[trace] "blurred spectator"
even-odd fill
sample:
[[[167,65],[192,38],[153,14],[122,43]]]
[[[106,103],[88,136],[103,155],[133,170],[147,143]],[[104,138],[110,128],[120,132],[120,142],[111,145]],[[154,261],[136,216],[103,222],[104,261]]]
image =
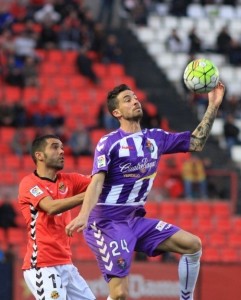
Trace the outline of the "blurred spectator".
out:
[[[142,104],[143,116],[141,122],[142,128],[160,128],[161,122],[161,118],[158,112],[156,105],[148,101],[145,100],[140,103]]]
[[[39,48],[48,49],[52,49],[57,48],[58,36],[56,30],[54,29],[54,25],[50,20],[46,20],[43,24],[39,36],[38,41],[37,43]]]
[[[173,199],[177,198],[181,198],[183,195],[184,190],[179,168],[178,167],[177,162],[175,157],[169,157],[169,158],[165,160],[165,168],[162,173],[161,176],[162,184],[163,184],[162,188],[162,192],[164,197],[168,197]]]
[[[230,44],[230,47],[228,53],[227,52],[228,59],[231,65],[236,66],[240,66],[241,64],[241,46],[239,42],[235,40],[232,40]]]
[[[24,61],[19,60],[15,57],[13,55],[9,55],[7,58],[6,70],[5,71],[4,76],[6,83],[13,86],[24,87],[23,68],[24,63],[22,62]]]
[[[36,41],[34,37],[29,36],[27,32],[23,31],[17,36],[16,37],[14,42],[15,50],[15,56],[24,61],[25,58],[29,56],[32,57],[37,57],[35,50],[36,45]]]
[[[182,179],[184,183],[184,194],[186,198],[191,198],[189,199],[198,198],[207,198],[207,189],[206,172],[203,161],[199,158],[193,155],[183,163],[182,170]]]
[[[132,11],[132,16],[131,14],[132,21],[136,24],[140,26],[147,26],[148,15],[149,11],[148,6],[148,1],[139,1],[135,6],[135,7]]]
[[[72,25],[67,22],[63,22],[60,27],[59,31],[58,32],[58,44],[60,49],[63,50],[77,50],[80,48],[81,44],[81,35],[80,28],[78,25],[77,27]]]
[[[21,101],[18,101],[13,104],[13,113],[14,115],[13,126],[18,127],[24,127],[28,125],[28,118],[26,110],[24,106]]]
[[[106,63],[117,63],[122,64],[123,62],[123,57],[122,50],[117,37],[115,34],[109,34],[107,37],[106,42],[104,46],[103,53],[103,62]]]
[[[4,254],[4,258],[6,262],[10,263],[14,263],[16,256],[16,251],[15,253],[14,245],[9,243],[6,250],[5,250]]]
[[[186,0],[171,0],[169,5],[169,13],[174,16],[180,17],[184,17],[187,16],[187,7],[189,3],[190,5],[190,1]]]
[[[188,52],[188,50],[189,44],[187,39],[182,39],[178,33],[176,29],[172,29],[172,31],[170,35],[168,37],[166,41],[167,50],[168,50],[173,53],[184,52]]]
[[[31,143],[28,137],[25,132],[25,129],[21,127],[15,129],[17,130],[15,131],[11,141],[11,148],[14,153],[19,156],[22,156],[26,154],[29,154],[30,152]]]
[[[98,17],[98,21],[105,25],[107,28],[111,27],[112,24],[113,12],[115,1],[113,0],[101,0],[100,3],[100,5]]]
[[[80,74],[89,79],[95,84],[98,84],[99,82],[97,75],[96,75],[92,66],[92,61],[87,55],[87,49],[86,49],[83,47],[79,49],[78,54],[76,58],[76,65],[78,70]]]
[[[24,31],[26,35],[26,36],[35,41],[39,40],[38,39],[39,34],[37,30],[36,29],[34,21],[31,19],[27,19],[24,24],[25,28],[24,27]]]
[[[90,136],[90,134],[83,124],[79,123],[77,127],[72,133],[68,142],[68,144],[70,147],[72,154],[75,156],[92,155],[93,153],[93,148]]]
[[[22,72],[24,84],[25,87],[31,86],[35,87],[39,86],[38,75],[38,68],[36,60],[32,57],[30,56],[25,58],[24,64]]]
[[[1,197],[0,212],[0,229],[1,227],[4,231],[4,236],[6,249],[8,247],[9,243],[9,239],[8,232],[9,228],[17,227],[16,219],[16,215],[17,216],[14,208],[11,202],[10,196],[6,193]]]
[[[188,36],[189,42],[190,43],[189,46],[189,52],[190,54],[194,54],[202,51],[202,44],[201,40],[198,36],[196,32],[196,29],[194,28],[193,27]]]
[[[218,34],[217,36],[216,43],[216,49],[218,53],[227,55],[229,53],[231,46],[232,38],[228,31],[228,27],[226,26],[224,26]]]
[[[0,50],[2,50],[4,55],[13,55],[14,53],[15,48],[14,43],[14,37],[10,29],[4,29],[2,32],[1,36],[0,34]]]
[[[104,46],[106,37],[106,33],[104,29],[103,24],[100,23],[96,23],[93,30],[93,34],[91,42],[90,50],[95,51],[98,55],[99,56],[99,60],[101,60],[103,55]]]
[[[43,23],[47,20],[49,20],[55,23],[57,23],[60,19],[60,14],[58,13],[54,10],[54,6],[50,3],[47,3],[41,7],[34,15],[34,19],[39,23]]]
[[[2,30],[6,28],[9,28],[12,23],[14,22],[14,18],[9,9],[10,8],[9,3],[5,2],[6,3],[1,3],[0,8],[0,35],[2,31]]]
[[[224,127],[224,133],[227,149],[230,157],[231,155],[231,150],[232,146],[241,144],[239,138],[240,129],[235,125],[235,120],[233,116],[234,115],[228,114],[225,120]]]
[[[117,129],[118,127],[118,121],[114,118],[111,115],[108,110],[106,105],[104,104],[100,106],[98,116],[98,126],[99,128],[103,128],[109,131],[110,130]]]
[[[28,112],[29,118],[31,121],[31,125],[42,128],[42,127],[49,126],[55,127],[63,125],[65,120],[63,108],[59,105],[58,99],[54,98],[50,98],[45,104],[41,103],[38,98],[33,98],[31,102],[31,105],[28,106]]]
[[[224,104],[222,108],[223,110],[223,114],[225,115],[230,114],[235,118],[241,118],[241,100],[239,95],[232,94],[225,98]]]
[[[3,249],[2,250],[2,246],[0,243],[0,263],[4,262],[5,260],[5,253]]]
[[[13,106],[8,102],[7,102],[5,98],[2,98],[0,102],[0,125],[3,126],[12,126],[14,122],[14,116],[15,118]]]

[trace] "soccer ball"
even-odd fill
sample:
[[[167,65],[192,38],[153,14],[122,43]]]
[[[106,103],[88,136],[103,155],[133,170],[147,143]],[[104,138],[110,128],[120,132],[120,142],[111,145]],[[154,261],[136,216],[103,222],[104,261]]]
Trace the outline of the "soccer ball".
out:
[[[219,72],[216,66],[210,60],[203,58],[199,58],[201,59],[197,59],[190,62],[185,69],[183,77],[184,81],[185,84],[188,89],[196,93],[207,93],[214,89],[217,85],[219,81]]]

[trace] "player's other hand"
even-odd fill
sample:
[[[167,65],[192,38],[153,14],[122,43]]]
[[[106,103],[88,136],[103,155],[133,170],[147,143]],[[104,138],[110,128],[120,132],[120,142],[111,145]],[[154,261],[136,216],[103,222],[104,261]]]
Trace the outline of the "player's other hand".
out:
[[[220,80],[217,85],[212,91],[208,93],[209,104],[212,104],[218,107],[219,107],[222,102],[225,91],[225,87],[223,83]]]
[[[65,228],[65,231],[68,236],[73,236],[73,232],[75,231],[79,232],[83,230],[87,227],[87,219],[81,216],[78,216],[72,220]]]

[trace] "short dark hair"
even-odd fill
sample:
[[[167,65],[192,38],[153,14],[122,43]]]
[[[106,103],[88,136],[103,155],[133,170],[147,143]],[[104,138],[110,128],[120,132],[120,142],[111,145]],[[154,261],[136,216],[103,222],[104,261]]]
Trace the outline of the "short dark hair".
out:
[[[127,90],[131,90],[131,88],[125,84],[122,84],[115,87],[115,88],[108,93],[107,100],[107,107],[111,115],[112,115],[112,113],[118,106],[117,96],[123,91]]]
[[[38,151],[44,151],[45,148],[47,144],[47,140],[51,138],[57,139],[59,140],[61,139],[57,136],[53,134],[49,134],[47,135],[39,136],[34,139],[31,146],[31,155],[34,162],[36,165],[36,161],[35,152]]]

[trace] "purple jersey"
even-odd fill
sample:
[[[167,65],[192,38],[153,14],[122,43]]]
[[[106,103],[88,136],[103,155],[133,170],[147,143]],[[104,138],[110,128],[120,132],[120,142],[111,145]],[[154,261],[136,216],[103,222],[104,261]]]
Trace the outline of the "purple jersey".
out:
[[[130,207],[134,210],[139,206],[143,206],[152,187],[156,174],[159,161],[162,154],[185,152],[189,151],[190,139],[190,132],[174,133],[170,133],[166,132],[161,129],[145,129],[136,133],[127,133],[119,129],[101,138],[96,148],[92,175],[102,171],[106,172],[106,176],[102,191],[97,204],[91,214],[92,217],[115,217],[115,213],[120,219],[130,213]]]

